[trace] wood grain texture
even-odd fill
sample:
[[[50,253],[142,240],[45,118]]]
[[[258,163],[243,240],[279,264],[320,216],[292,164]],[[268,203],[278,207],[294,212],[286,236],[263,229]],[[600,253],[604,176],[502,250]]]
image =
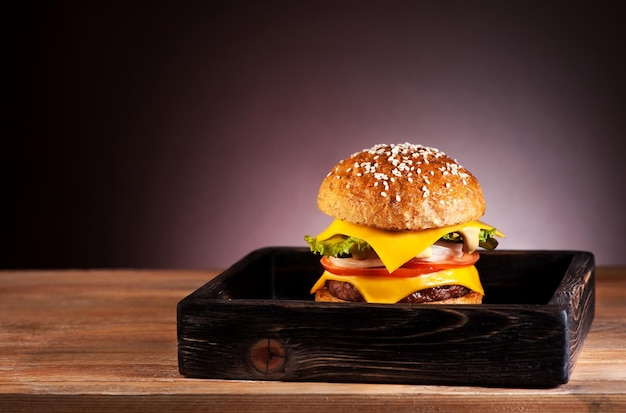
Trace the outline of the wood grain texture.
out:
[[[215,271],[0,271],[0,411],[40,411],[44,412],[89,411],[95,412],[114,411],[143,412],[168,411],[216,411],[235,412],[318,411],[322,410],[372,412],[386,410],[398,412],[456,411],[467,409],[486,412],[505,411],[626,411],[626,268],[598,268],[596,272],[596,315],[568,384],[549,389],[508,389],[452,386],[398,385],[208,380],[183,378],[177,370],[176,303],[215,276]]]

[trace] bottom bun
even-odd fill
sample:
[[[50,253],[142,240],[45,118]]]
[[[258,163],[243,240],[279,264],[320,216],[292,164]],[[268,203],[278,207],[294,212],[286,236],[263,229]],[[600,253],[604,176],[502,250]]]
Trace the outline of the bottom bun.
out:
[[[482,302],[483,295],[479,293],[471,291],[472,292],[463,296],[455,298],[451,298],[438,301],[426,302],[422,304],[481,304]],[[315,296],[315,301],[324,302],[352,302],[350,301],[342,300],[332,295],[325,287],[316,291]]]

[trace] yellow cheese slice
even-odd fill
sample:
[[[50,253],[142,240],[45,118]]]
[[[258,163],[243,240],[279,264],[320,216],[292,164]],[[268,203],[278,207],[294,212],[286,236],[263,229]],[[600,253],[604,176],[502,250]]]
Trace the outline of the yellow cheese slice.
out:
[[[465,228],[474,227],[481,229],[490,229],[494,228],[479,221],[474,221],[452,226],[415,231],[392,231],[376,229],[368,226],[355,224],[335,219],[324,231],[317,236],[318,241],[323,241],[335,235],[341,235],[352,236],[363,240],[370,244],[390,273],[394,271],[433,244],[447,233],[461,231]]]
[[[475,266],[470,266],[453,269],[449,269],[413,277],[365,276],[354,276],[334,275],[326,270],[313,287],[311,293],[323,288],[327,280],[332,280],[348,282],[354,285],[368,303],[395,303],[414,292],[429,288],[447,285],[462,285],[474,291],[484,295],[484,291],[479,278],[479,274]]]

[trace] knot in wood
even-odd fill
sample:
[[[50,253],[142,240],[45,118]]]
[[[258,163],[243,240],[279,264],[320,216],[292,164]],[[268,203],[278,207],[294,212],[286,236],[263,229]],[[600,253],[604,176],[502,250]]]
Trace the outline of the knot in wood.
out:
[[[276,339],[262,339],[253,344],[249,353],[251,364],[256,370],[265,375],[278,372],[284,370],[285,362],[285,349],[283,343]]]

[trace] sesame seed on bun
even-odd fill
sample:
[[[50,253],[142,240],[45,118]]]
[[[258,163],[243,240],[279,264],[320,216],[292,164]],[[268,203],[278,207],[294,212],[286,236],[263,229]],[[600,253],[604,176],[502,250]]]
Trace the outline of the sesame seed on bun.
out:
[[[388,230],[420,230],[454,225],[472,221],[481,217],[485,211],[485,203],[482,190],[476,178],[455,160],[435,148],[407,143],[399,144],[380,144],[356,153],[338,163],[322,182],[318,195],[318,205],[321,211],[335,218],[348,222]]]

